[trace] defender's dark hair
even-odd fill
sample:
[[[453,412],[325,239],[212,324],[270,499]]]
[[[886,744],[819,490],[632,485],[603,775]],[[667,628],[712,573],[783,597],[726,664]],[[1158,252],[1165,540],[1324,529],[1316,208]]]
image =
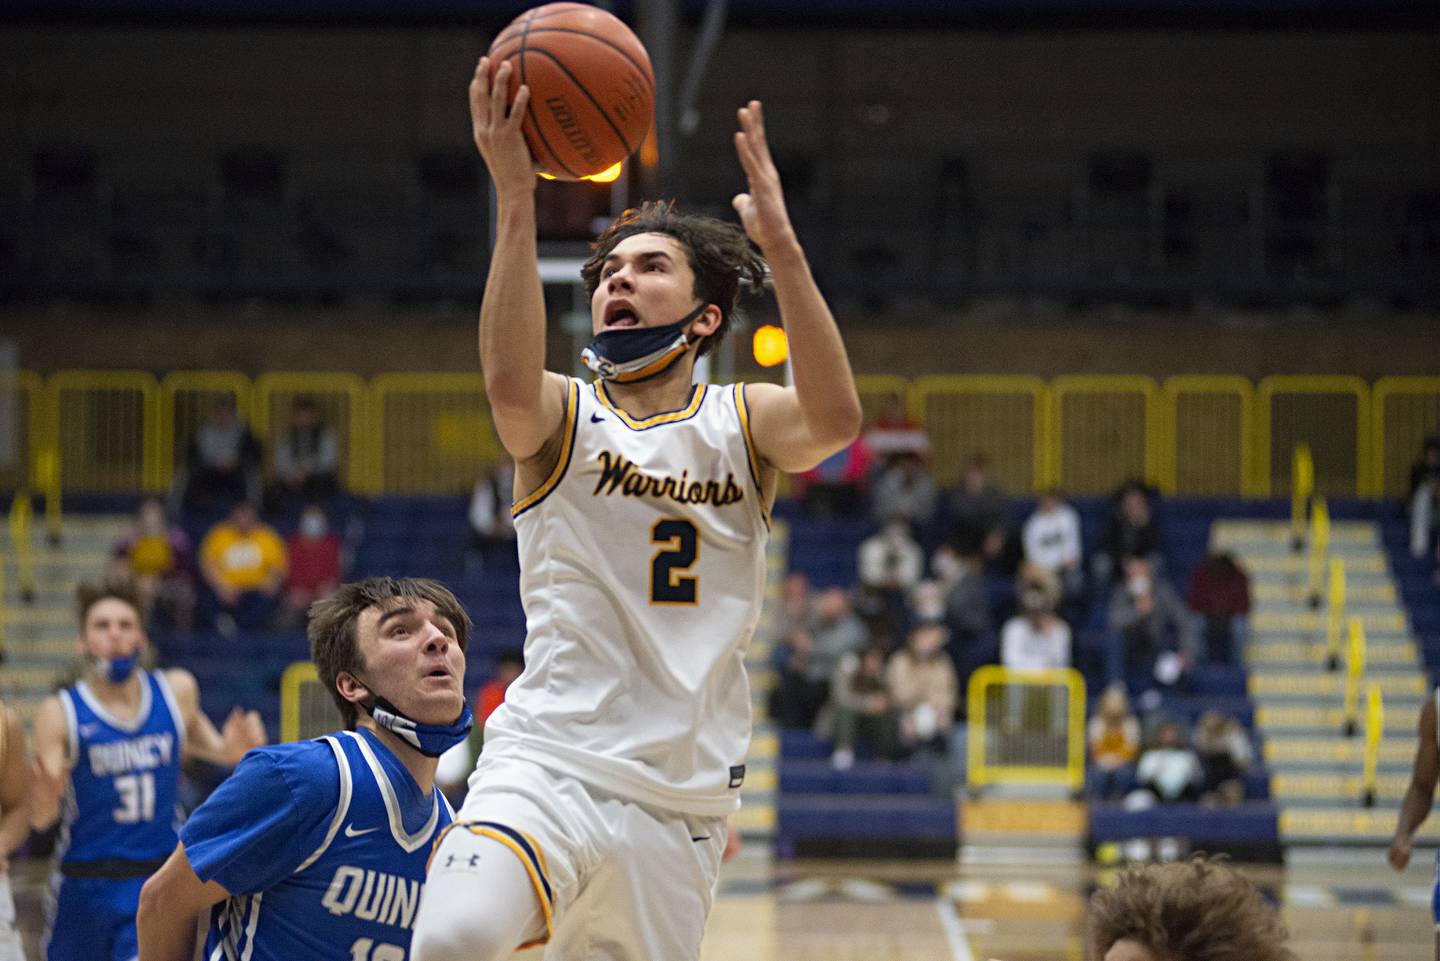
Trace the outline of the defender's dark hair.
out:
[[[698,345],[697,356],[704,356],[717,347],[738,314],[740,296],[747,287],[752,293],[762,290],[768,270],[764,259],[739,226],[712,217],[678,213],[672,201],[649,201],[634,209],[627,210],[597,237],[580,272],[589,296],[598,289],[604,261],[621,241],[636,234],[655,233],[671,236],[683,247],[694,276],[693,294],[704,303],[717,305],[723,314],[719,326]]]
[[[315,602],[310,606],[307,633],[311,647],[311,659],[315,664],[319,678],[326,686],[341,713],[346,729],[354,730],[358,717],[358,708],[339,693],[335,680],[341,672],[355,673],[365,667],[359,648],[356,626],[362,612],[372,607],[384,610],[402,606],[405,601],[425,600],[433,604],[438,614],[449,620],[455,629],[457,642],[463,652],[466,648],[472,621],[452,592],[437,581],[420,578],[371,577],[361,581],[343,584],[330,595]]]
[[[138,594],[127,584],[106,582],[101,584],[83,583],[76,588],[76,608],[80,629],[83,632],[89,612],[96,604],[108,599],[118,600],[132,608],[142,625],[144,620],[144,612]]]

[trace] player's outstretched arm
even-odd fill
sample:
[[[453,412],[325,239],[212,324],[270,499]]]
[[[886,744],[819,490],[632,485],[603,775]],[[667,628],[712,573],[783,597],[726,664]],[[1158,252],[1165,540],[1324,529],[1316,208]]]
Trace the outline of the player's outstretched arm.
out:
[[[513,65],[507,61],[499,66],[493,86],[489,78],[489,59],[481,58],[468,90],[474,140],[494,183],[497,201],[495,240],[479,318],[479,352],[489,403],[500,440],[518,463],[538,455],[547,440],[561,429],[565,391],[559,375],[545,371],[545,312],[537,255],[534,164],[520,128],[530,96],[524,84],[507,111],[506,94]]]
[[[196,876],[183,845],[179,844],[158,871],[147,880],[142,889],[136,918],[139,944],[139,961],[188,961],[194,956],[194,941],[200,912],[229,896],[227,890],[215,882],[203,882]]]
[[[1411,780],[1402,805],[1394,838],[1388,853],[1389,863],[1397,870],[1404,870],[1413,852],[1413,836],[1430,812],[1436,788],[1437,771],[1440,767],[1440,750],[1437,746],[1437,710],[1435,700],[1432,696],[1425,703],[1420,716],[1418,733],[1419,741]]]
[[[760,247],[770,265],[773,287],[789,343],[794,386],[787,388],[757,384],[747,388],[746,397],[751,410],[752,434],[760,456],[771,466],[784,471],[804,471],[852,442],[861,427],[862,412],[845,348],[829,308],[815,282],[786,210],[782,186],[767,144],[761,103],[752,101],[738,111],[740,130],[735,133],[735,146],[748,183],[748,191],[735,196],[733,204],[749,237]]]
[[[59,818],[60,800],[69,785],[72,760],[68,756],[68,727],[63,707],[57,697],[51,696],[42,701],[34,720],[34,764],[32,770],[29,818],[31,828],[38,831],[48,830]]]
[[[0,865],[5,865],[10,852],[19,847],[29,833],[30,767],[26,754],[25,734],[20,719],[7,707],[0,707],[0,724],[4,724],[3,756],[0,760]]]

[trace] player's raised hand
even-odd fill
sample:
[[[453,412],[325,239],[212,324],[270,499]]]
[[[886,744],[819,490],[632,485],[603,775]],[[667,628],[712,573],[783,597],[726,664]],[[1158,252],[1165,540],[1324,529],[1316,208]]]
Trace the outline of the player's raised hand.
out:
[[[760,102],[752,100],[737,112],[740,129],[734,135],[736,151],[748,182],[748,191],[735,196],[731,204],[739,215],[747,235],[767,254],[780,245],[795,242],[795,236],[785,205],[783,191],[778,172],[770,153],[764,127],[763,109]]]
[[[469,87],[469,101],[474,141],[489,170],[498,194],[502,197],[517,191],[533,191],[535,184],[534,162],[524,139],[521,128],[530,97],[529,86],[522,84],[513,103],[507,108],[507,92],[513,66],[508,60],[500,64],[491,84],[489,57],[481,57]]]
[[[1395,870],[1402,871],[1406,868],[1413,852],[1413,842],[1410,838],[1396,837],[1392,842],[1388,852],[1388,861]]]
[[[222,728],[225,758],[232,765],[238,763],[249,750],[267,744],[267,738],[263,723],[257,711],[245,711],[236,705],[227,717]]]

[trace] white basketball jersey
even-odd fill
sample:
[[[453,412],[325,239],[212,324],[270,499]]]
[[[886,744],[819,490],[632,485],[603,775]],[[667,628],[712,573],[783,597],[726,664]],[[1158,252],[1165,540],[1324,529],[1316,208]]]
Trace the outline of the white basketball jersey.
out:
[[[696,385],[684,408],[637,420],[612,405],[602,386],[569,380],[562,456],[546,482],[513,506],[521,566],[521,594],[527,618],[526,666],[486,725],[484,754],[529,759],[628,799],[686,813],[717,816],[736,810],[751,730],[750,696],[743,660],[762,605],[768,520],[741,386]]]

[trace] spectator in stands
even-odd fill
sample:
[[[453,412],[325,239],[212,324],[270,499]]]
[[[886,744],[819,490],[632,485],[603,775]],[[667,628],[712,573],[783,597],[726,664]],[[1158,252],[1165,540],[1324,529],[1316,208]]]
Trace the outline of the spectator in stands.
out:
[[[227,510],[236,500],[258,500],[260,486],[261,449],[252,432],[239,415],[234,397],[223,393],[213,403],[209,415],[192,436],[187,447],[186,468],[181,474],[182,501],[185,511],[212,516],[216,510]]]
[[[487,557],[492,557],[503,551],[513,556],[516,551],[516,536],[510,509],[513,500],[514,460],[508,453],[503,451],[492,472],[478,478],[473,490],[468,510],[469,532],[469,547],[466,560],[476,562],[482,569]]]
[[[1251,605],[1249,577],[1230,552],[1213,551],[1191,571],[1187,594],[1188,608],[1201,618],[1205,654],[1209,662],[1219,664],[1240,664],[1243,660],[1243,651],[1248,632],[1248,616]]]
[[[954,722],[959,695],[958,681],[953,666],[944,651],[947,635],[944,625],[938,621],[921,622],[909,632],[905,645],[891,657],[886,667],[886,690],[897,717],[899,743],[906,753],[921,751],[942,759],[946,753],[949,733]]]
[[[1102,592],[1108,590],[1112,579],[1127,557],[1141,557],[1149,561],[1154,571],[1163,571],[1163,540],[1160,528],[1153,514],[1150,490],[1141,483],[1132,481],[1123,485],[1114,497],[1099,546],[1092,560],[1095,591]]]
[[[274,612],[284,585],[288,566],[285,544],[273,528],[260,521],[255,504],[241,500],[233,506],[228,518],[212,527],[201,543],[200,566],[208,591],[201,593],[202,623],[213,626],[230,635],[238,628],[253,629],[263,627]]]
[[[944,619],[950,634],[947,647],[962,691],[975,668],[996,661],[995,641],[978,540],[968,536],[960,541],[958,548],[945,545],[938,549],[932,563],[942,583],[946,585]]]
[[[829,681],[840,660],[847,655],[859,652],[868,642],[868,634],[863,623],[854,613],[848,594],[843,588],[831,587],[821,592],[815,603],[809,629],[815,643],[810,658],[810,677],[814,680]]]
[[[329,528],[329,521],[324,509],[319,504],[310,504],[303,511],[296,532],[287,539],[288,565],[281,619],[288,625],[301,625],[312,603],[330,594],[339,585],[342,575],[342,546],[340,540]]]
[[[979,546],[981,555],[988,563],[998,560],[1004,552],[1007,538],[1006,498],[990,478],[988,471],[988,458],[982,453],[975,453],[967,465],[960,486],[949,494],[949,507],[953,526],[949,534],[950,542],[958,548],[962,545],[974,544]]]
[[[1099,889],[1090,899],[1087,922],[1088,956],[1096,961],[1241,961],[1296,961],[1296,956],[1283,946],[1288,935],[1276,909],[1270,906],[1251,882],[1230,866],[1197,858],[1187,863],[1132,865],[1122,870],[1114,886]]]
[[[1143,807],[1156,802],[1163,803],[1190,802],[1198,800],[1204,785],[1204,777],[1199,758],[1195,751],[1185,745],[1180,724],[1172,719],[1164,719],[1156,726],[1151,744],[1141,755],[1136,771],[1137,790],[1126,802],[1135,807]]]
[[[1120,797],[1132,776],[1140,744],[1140,723],[1131,710],[1128,696],[1124,684],[1112,683],[1103,692],[1096,712],[1090,719],[1087,726],[1087,738],[1092,766],[1092,794],[1103,800],[1111,800]]]
[[[267,512],[274,516],[291,517],[309,503],[317,503],[327,507],[339,491],[339,443],[334,429],[324,423],[319,406],[313,397],[301,394],[293,401],[289,426],[276,440],[273,449],[274,480],[267,493]]]
[[[932,475],[921,456],[914,453],[898,453],[890,456],[873,481],[871,502],[873,516],[878,523],[887,524],[896,521],[908,523],[914,531],[927,530],[934,518],[938,495]]]
[[[814,468],[797,476],[795,480],[795,492],[809,516],[821,518],[854,518],[862,516],[865,510],[872,459],[862,435],[843,450],[827,458]]]
[[[1158,684],[1168,688],[1180,683],[1195,663],[1197,651],[1193,620],[1174,589],[1166,580],[1155,577],[1148,560],[1132,556],[1123,563],[1124,581],[1113,587],[1110,605],[1106,657],[1107,680],[1129,679],[1147,688]]]
[[[1253,749],[1244,729],[1237,719],[1220,711],[1210,710],[1200,716],[1193,738],[1193,744],[1203,772],[1202,800],[1229,806],[1239,805],[1244,800],[1244,779],[1253,759]]]
[[[886,650],[882,645],[870,643],[857,653],[846,654],[838,663],[830,684],[829,708],[834,742],[831,763],[836,770],[848,770],[854,764],[856,737],[863,737],[870,745],[877,760],[891,760],[896,756],[897,722],[893,704],[887,690],[885,671]]]
[[[772,721],[782,728],[807,729],[814,726],[829,693],[829,678],[817,678],[811,664],[815,644],[813,636],[802,626],[797,626],[775,647],[774,658],[776,663],[775,684],[768,697],[767,710]]]
[[[147,624],[158,613],[177,629],[188,630],[192,624],[196,600],[192,570],[193,560],[190,539],[179,527],[169,522],[163,500],[151,494],[141,501],[132,525],[114,546],[109,581],[113,583],[128,586],[134,591]]]
[[[873,635],[897,638],[906,625],[906,602],[908,593],[918,583],[924,572],[924,553],[912,537],[909,525],[902,519],[894,519],[878,532],[862,542],[858,549],[857,567],[862,591],[861,612],[869,623]]]
[[[1071,666],[1071,631],[1069,625],[1055,613],[1061,593],[1053,573],[1033,564],[1022,571],[1017,591],[1020,612],[1005,622],[1001,630],[1001,662],[1007,669],[1018,670],[1058,669]]]
[[[1428,559],[1436,569],[1436,581],[1440,583],[1440,497],[1440,436],[1426,439],[1420,460],[1412,466],[1410,502],[1410,544],[1412,556],[1418,559]]]
[[[1083,575],[1081,570],[1082,552],[1079,516],[1058,491],[1051,490],[1041,494],[1034,513],[1026,520],[1022,530],[1022,541],[1026,560],[1050,571],[1059,579],[1064,598],[1078,596],[1083,588]]]
[[[814,616],[815,600],[811,592],[809,579],[803,571],[793,570],[787,573],[782,585],[781,607],[771,622],[768,636],[773,647],[779,647],[796,627],[804,627],[808,629]]]

